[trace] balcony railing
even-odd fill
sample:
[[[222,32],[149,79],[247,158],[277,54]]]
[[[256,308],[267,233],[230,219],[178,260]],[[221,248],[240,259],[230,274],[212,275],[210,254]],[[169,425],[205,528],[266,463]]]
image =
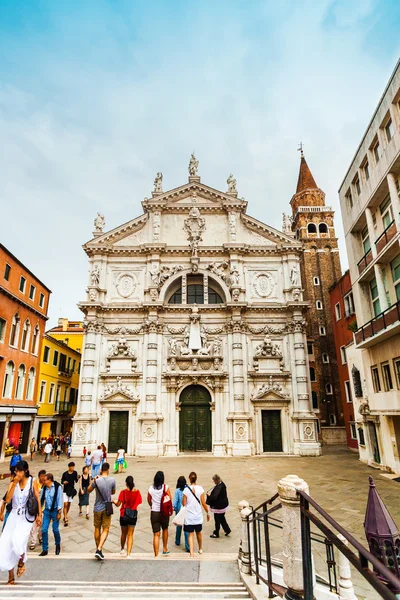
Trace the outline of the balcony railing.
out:
[[[398,301],[361,327],[355,332],[355,339],[357,345],[376,335],[395,323],[400,321],[400,301]]]
[[[394,219],[378,238],[375,242],[376,249],[378,255],[383,249],[391,240],[396,234],[397,230],[396,225]]]
[[[58,372],[60,376],[71,377],[74,371],[72,370],[74,369],[69,369],[65,367],[59,367],[59,371]]]
[[[373,258],[371,249],[369,249],[364,255],[361,260],[357,263],[359,274],[361,274],[372,261]]]
[[[55,413],[62,414],[68,414],[71,412],[72,406],[73,406],[71,402],[56,402],[55,407]]]

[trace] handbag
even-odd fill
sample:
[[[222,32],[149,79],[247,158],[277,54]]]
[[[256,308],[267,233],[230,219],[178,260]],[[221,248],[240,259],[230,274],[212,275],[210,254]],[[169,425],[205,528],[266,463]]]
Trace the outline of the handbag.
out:
[[[106,501],[102,492],[98,484],[98,480],[97,479],[96,486],[102,499],[105,504],[106,515],[111,516],[113,513],[113,505],[111,501]]]
[[[28,522],[33,522],[37,517],[39,513],[39,504],[33,490],[33,479],[31,476],[30,488],[28,494],[26,506],[26,511],[25,516]],[[26,516],[29,514],[34,519],[30,519]]]
[[[177,526],[183,526],[184,524],[185,517],[186,511],[186,506],[182,506],[178,513],[175,516],[173,520],[173,524]]]
[[[132,521],[136,519],[137,519],[138,512],[136,509],[126,508],[125,507],[124,516],[124,517]],[[126,502],[125,497],[125,490],[124,493],[124,503]]]
[[[161,515],[165,516],[166,517],[170,517],[173,513],[173,509],[172,502],[170,497],[166,492],[166,486],[164,483],[162,498],[161,497],[160,509]]]

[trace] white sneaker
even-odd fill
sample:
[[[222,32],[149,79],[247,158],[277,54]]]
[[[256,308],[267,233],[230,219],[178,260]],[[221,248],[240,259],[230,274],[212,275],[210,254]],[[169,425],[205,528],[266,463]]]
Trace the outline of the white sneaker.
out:
[[[199,554],[203,554],[203,550],[199,550],[198,553]]]
[[[132,559],[135,558],[131,555],[127,555],[126,558],[128,559]]]
[[[120,553],[121,556],[126,556],[126,551],[125,550],[121,550]]]

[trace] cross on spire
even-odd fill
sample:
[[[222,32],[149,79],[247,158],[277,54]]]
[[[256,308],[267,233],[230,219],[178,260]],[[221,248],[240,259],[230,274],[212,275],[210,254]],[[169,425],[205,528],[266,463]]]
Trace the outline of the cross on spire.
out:
[[[301,152],[301,158],[305,157],[304,156],[303,148],[303,144],[300,140],[299,147],[297,150]]]

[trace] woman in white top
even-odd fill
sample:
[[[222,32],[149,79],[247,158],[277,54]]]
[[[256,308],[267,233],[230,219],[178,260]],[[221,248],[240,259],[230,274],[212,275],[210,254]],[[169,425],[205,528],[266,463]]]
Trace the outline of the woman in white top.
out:
[[[157,558],[159,552],[160,532],[162,528],[163,555],[167,555],[170,554],[168,547],[168,534],[169,518],[161,514],[161,502],[164,492],[172,499],[171,492],[168,485],[165,482],[164,474],[162,471],[158,471],[155,475],[153,485],[149,487],[147,499],[151,509],[151,522],[153,534],[153,542],[154,554]]]
[[[190,557],[194,557],[194,532],[196,532],[197,542],[198,542],[199,554],[203,554],[202,543],[202,530],[203,518],[202,507],[207,514],[207,521],[211,520],[210,519],[209,509],[206,503],[205,496],[205,492],[202,486],[196,484],[197,479],[197,475],[194,471],[189,474],[189,480],[190,484],[184,489],[183,494],[182,503],[186,508],[184,526],[184,532],[189,533],[189,539]]]
[[[120,446],[116,456],[116,462],[118,465],[118,473],[122,473],[123,471],[125,459],[125,450]]]
[[[0,570],[9,572],[8,584],[12,585],[15,583],[14,576],[14,569],[17,565],[17,576],[19,577],[25,572],[25,563],[27,559],[27,548],[29,536],[34,522],[40,527],[42,515],[42,510],[39,495],[37,481],[30,476],[28,463],[24,461],[17,462],[15,475],[12,482],[10,482],[6,496],[5,503],[12,501],[12,510],[0,538]],[[39,512],[37,517],[31,516],[27,511],[27,504],[29,493],[31,487],[38,502]]]

